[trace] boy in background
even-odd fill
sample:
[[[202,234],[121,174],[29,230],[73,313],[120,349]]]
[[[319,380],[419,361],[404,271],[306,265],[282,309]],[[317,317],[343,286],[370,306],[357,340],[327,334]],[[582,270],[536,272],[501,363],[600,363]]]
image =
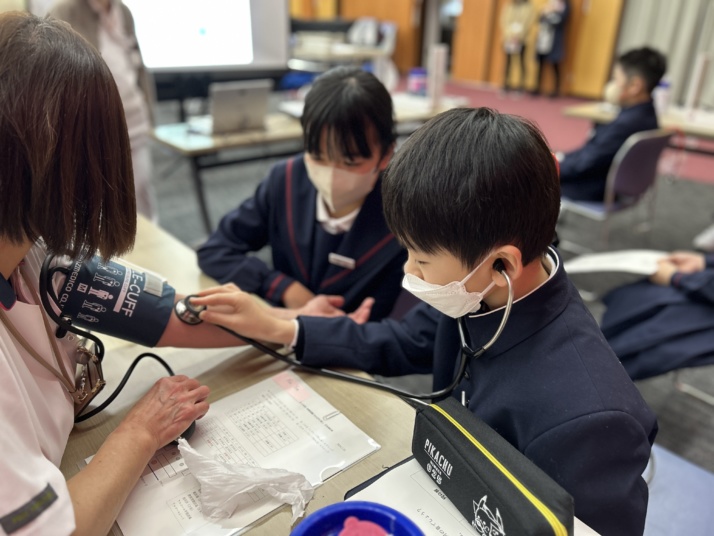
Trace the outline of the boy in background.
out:
[[[621,108],[619,114],[611,123],[595,125],[590,138],[578,149],[559,156],[560,164],[560,177],[562,196],[575,200],[603,201],[608,170],[616,154],[628,137],[635,133],[658,128],[658,121],[652,99],[652,92],[666,71],[666,59],[660,52],[647,47],[628,51],[619,57],[614,68],[613,78],[605,87],[605,100]]]
[[[646,466],[657,429],[656,420],[609,346],[563,269],[558,253],[550,247],[561,202],[556,163],[540,130],[526,120],[483,108],[451,110],[429,121],[407,140],[386,170],[383,186],[384,208],[389,227],[408,252],[403,286],[426,303],[417,305],[399,322],[390,319],[359,324],[350,318],[298,317],[297,321],[278,319],[246,294],[228,286],[208,290],[191,303],[208,306],[202,318],[256,338],[295,346],[296,357],[308,366],[354,368],[387,375],[433,372],[435,391],[451,384],[465,345],[478,350],[494,336],[503,317],[509,291],[505,273],[513,286],[514,302],[503,332],[481,357],[468,359],[466,370],[452,394],[575,497],[575,515],[601,534],[631,536],[643,533],[649,489],[641,476]]]

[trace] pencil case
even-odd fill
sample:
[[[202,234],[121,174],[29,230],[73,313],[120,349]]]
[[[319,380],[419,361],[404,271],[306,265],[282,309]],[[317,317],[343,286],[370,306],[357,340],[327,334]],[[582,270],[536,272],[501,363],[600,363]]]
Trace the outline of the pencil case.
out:
[[[440,489],[479,533],[497,536],[515,535],[538,536],[564,536],[573,534],[574,507],[572,497],[550,477],[492,429],[451,396],[420,411],[416,415],[412,447],[414,456]]]

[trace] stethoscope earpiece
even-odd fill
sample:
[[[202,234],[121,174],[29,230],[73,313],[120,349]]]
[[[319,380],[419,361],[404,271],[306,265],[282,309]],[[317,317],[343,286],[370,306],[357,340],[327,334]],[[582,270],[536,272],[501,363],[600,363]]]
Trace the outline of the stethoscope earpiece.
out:
[[[494,269],[500,273],[503,274],[506,270],[505,264],[502,259],[501,260],[500,258],[495,261],[493,265],[493,269]]]

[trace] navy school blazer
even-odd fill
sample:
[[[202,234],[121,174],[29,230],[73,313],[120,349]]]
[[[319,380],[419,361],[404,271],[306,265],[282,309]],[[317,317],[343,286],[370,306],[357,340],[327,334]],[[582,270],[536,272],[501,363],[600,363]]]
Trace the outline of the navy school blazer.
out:
[[[340,295],[345,298],[345,311],[352,311],[367,297],[375,297],[371,319],[378,320],[389,314],[400,292],[406,253],[389,230],[383,216],[380,178],[366,199],[350,231],[340,235],[328,235],[316,220],[316,190],[308,178],[303,155],[276,164],[257,188],[254,196],[223,217],[216,230],[198,250],[198,264],[205,273],[222,283],[233,282],[245,291],[257,294],[273,304],[282,305],[283,292],[294,281],[298,281],[314,293]],[[355,269],[329,264],[328,256],[330,252],[355,260]],[[271,246],[273,269],[251,254],[267,245]]]
[[[708,365],[714,363],[714,255],[708,255],[705,270],[691,274],[674,274],[671,286],[662,286],[643,280],[614,289],[602,299],[607,307],[600,326],[605,336],[630,376],[634,379],[642,379],[659,375],[680,368]]]
[[[593,134],[582,147],[566,154],[560,166],[561,196],[575,200],[603,201],[607,176],[615,155],[631,134],[658,128],[657,115],[651,100],[640,104],[622,109],[616,118],[609,124],[599,124],[595,126]]]
[[[514,304],[510,318],[499,340],[481,357],[470,362],[466,376],[453,393],[458,400],[464,391],[469,409],[549,475],[573,496],[576,516],[601,534],[630,536],[643,534],[649,489],[642,477],[657,430],[656,418],[632,383],[558,261],[557,272],[546,284]],[[387,375],[434,372],[434,389],[444,388],[451,382],[460,353],[460,339],[456,321],[421,303],[398,322],[390,319],[358,325],[346,318],[300,317],[298,356],[306,366],[354,368]],[[493,336],[501,319],[501,310],[465,319],[473,348],[478,348]]]

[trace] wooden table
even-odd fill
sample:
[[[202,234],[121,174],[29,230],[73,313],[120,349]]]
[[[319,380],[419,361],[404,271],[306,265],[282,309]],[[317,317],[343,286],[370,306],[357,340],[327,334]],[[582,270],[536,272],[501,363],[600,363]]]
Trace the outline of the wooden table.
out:
[[[291,53],[291,57],[297,59],[307,61],[320,62],[331,65],[337,63],[353,63],[358,64],[362,62],[385,56],[385,50],[377,46],[371,46],[346,43],[330,43],[325,46],[305,46],[303,45],[294,47]]]
[[[344,471],[329,479],[316,490],[307,510],[308,514],[322,507],[342,500],[345,492],[410,455],[414,416],[413,409],[396,397],[377,390],[298,371],[302,379],[367,434],[381,445],[381,449]],[[223,350],[194,350],[156,349],[155,353],[165,358],[176,372],[195,377],[211,388],[210,401],[215,401],[285,370],[286,365],[255,350],[238,348]],[[193,251],[145,219],[140,218],[136,249],[125,258],[139,265],[162,274],[180,291],[190,292],[216,283],[199,273]],[[157,364],[141,364],[118,398],[101,414],[76,426],[71,435],[61,465],[62,472],[68,479],[78,471],[78,464],[96,452],[106,437],[117,425],[130,406],[165,372]],[[113,390],[131,360],[146,348],[107,337],[102,337],[107,347],[104,369],[108,384],[106,391]],[[290,508],[286,506],[259,522],[249,533],[257,535],[289,534]]]
[[[711,140],[714,140],[714,113],[696,109],[691,115],[681,108],[670,108],[667,113],[658,117],[660,127],[674,129],[687,136],[693,136]],[[567,107],[562,110],[565,116],[587,119],[602,124],[611,122],[617,115],[618,109],[606,103],[596,102]]]
[[[302,129],[298,118],[284,113],[271,113],[266,116],[265,130],[211,136],[190,131],[189,123],[166,124],[156,127],[153,131],[153,140],[188,159],[191,165],[193,183],[205,231],[209,234],[213,229],[204,190],[201,172],[205,169],[273,157],[283,157],[295,155],[303,149],[300,145],[276,151],[272,151],[278,143],[291,142],[300,143],[302,139]],[[396,122],[403,127],[424,122],[441,112],[454,107],[466,104],[463,100],[444,98],[442,105],[432,109],[425,98],[402,95],[393,95]],[[224,150],[259,148],[265,149],[262,154],[225,159],[218,158],[218,154]],[[400,129],[400,133],[408,133],[404,129]]]

